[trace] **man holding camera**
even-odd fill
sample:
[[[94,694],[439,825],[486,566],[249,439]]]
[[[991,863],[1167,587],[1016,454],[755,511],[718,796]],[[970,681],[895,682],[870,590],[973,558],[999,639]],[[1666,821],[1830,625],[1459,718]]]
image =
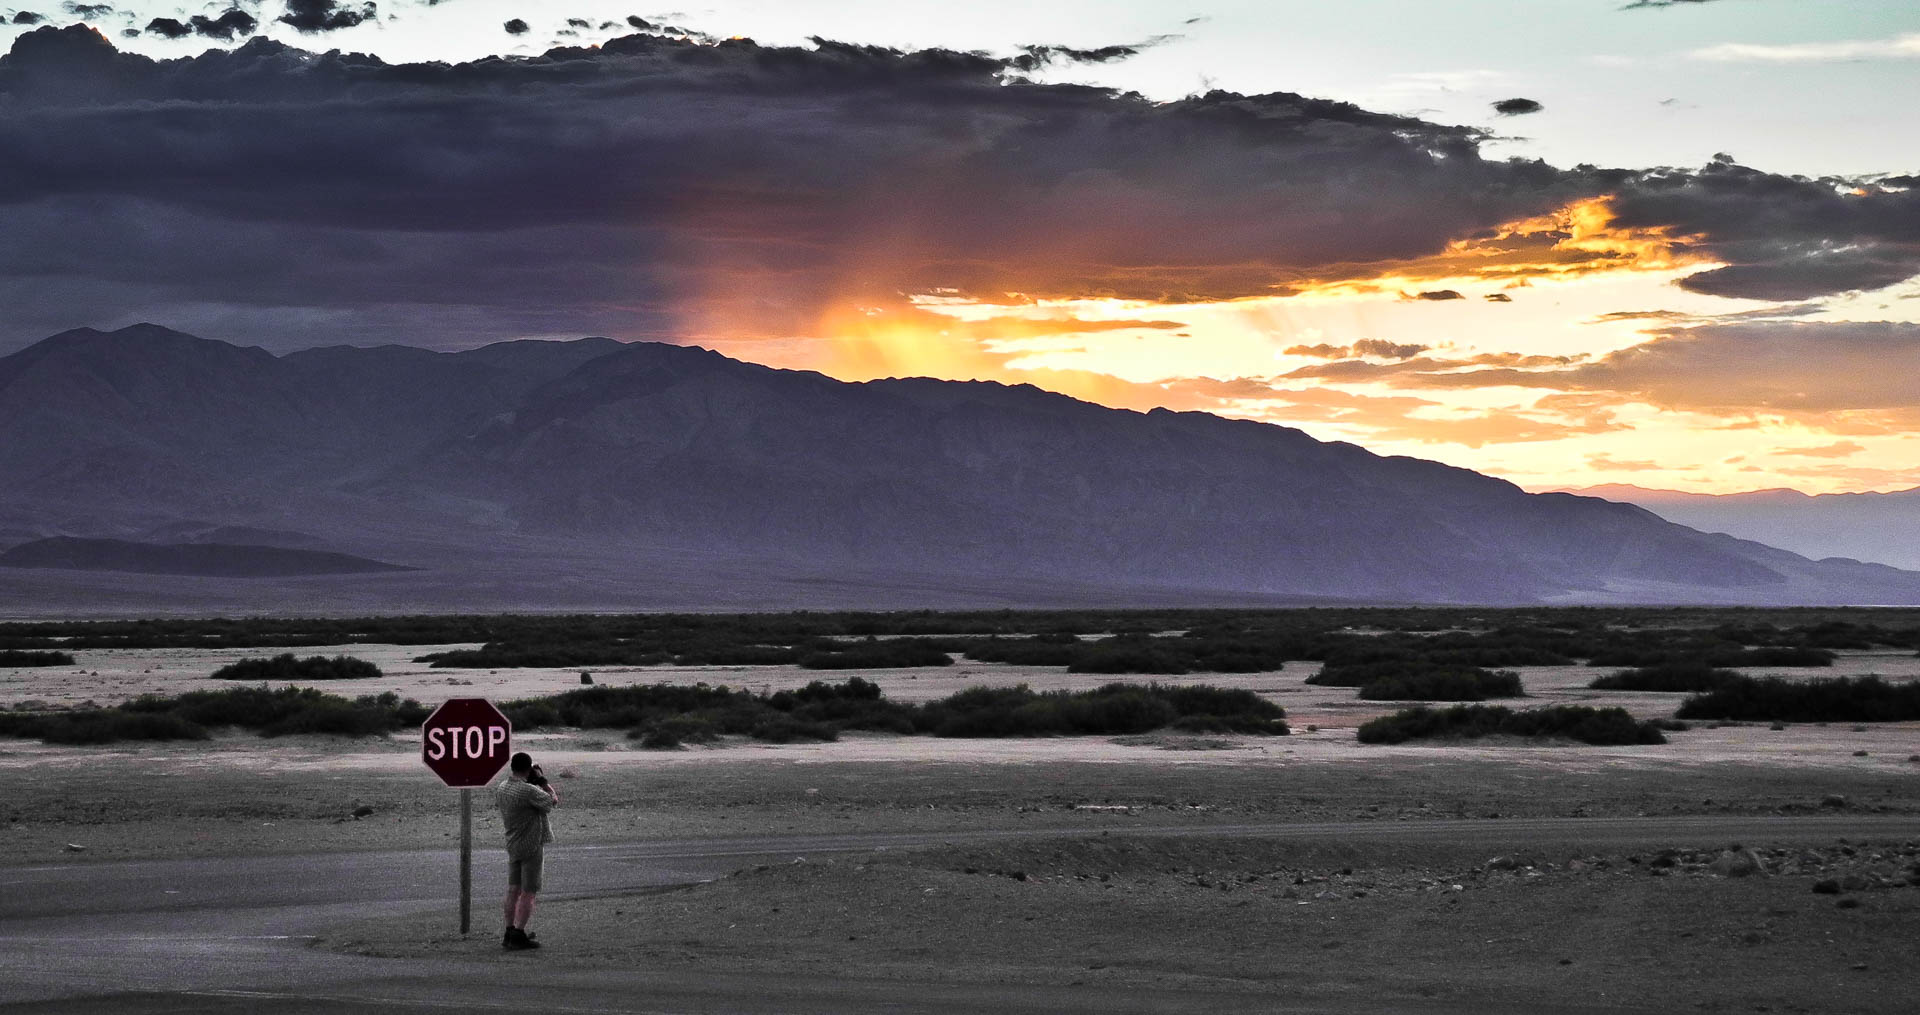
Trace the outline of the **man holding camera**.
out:
[[[509,866],[508,888],[505,899],[506,928],[502,946],[508,950],[525,950],[541,947],[526,931],[542,882],[544,844],[553,841],[547,814],[559,803],[559,795],[527,752],[513,754],[509,763],[509,778],[496,788],[496,800],[504,822]]]

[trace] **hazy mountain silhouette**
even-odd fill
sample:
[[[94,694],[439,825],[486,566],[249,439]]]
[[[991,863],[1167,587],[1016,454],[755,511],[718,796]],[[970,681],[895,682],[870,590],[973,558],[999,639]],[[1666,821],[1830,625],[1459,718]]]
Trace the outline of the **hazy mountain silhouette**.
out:
[[[53,537],[20,544],[0,553],[0,567],[247,578],[361,574],[412,570],[406,567],[341,553],[258,545],[218,543],[186,543],[170,544],[69,537]]]
[[[1795,490],[1773,489],[1723,495],[1698,494],[1617,484],[1569,491],[1644,507],[1667,519],[1703,531],[1722,532],[1784,548],[1816,559],[1838,557],[1871,561],[1908,569],[1920,569],[1920,487],[1896,492],[1809,495]]]
[[[747,364],[698,348],[603,341],[508,343],[451,355],[401,347],[316,349],[279,357],[143,325],[111,333],[68,331],[0,362],[0,532],[125,538],[175,525],[256,527],[313,536],[338,549],[426,565],[456,580],[463,567],[495,566],[492,588],[526,608],[629,601],[620,589],[707,605],[809,605],[808,589],[832,588],[834,603],[946,604],[942,589],[995,587],[994,602],[1037,603],[1097,594],[1110,601],[1183,595],[1219,601],[1273,597],[1452,602],[1920,602],[1920,575],[1856,563],[1818,563],[1755,543],[1694,532],[1635,507],[1563,494],[1534,494],[1467,470],[1315,440],[1293,429],[1201,414],[1113,410],[1024,386],[911,379],[855,383]],[[420,583],[404,602],[425,608],[459,606]],[[592,595],[559,594],[571,575],[592,575]]]

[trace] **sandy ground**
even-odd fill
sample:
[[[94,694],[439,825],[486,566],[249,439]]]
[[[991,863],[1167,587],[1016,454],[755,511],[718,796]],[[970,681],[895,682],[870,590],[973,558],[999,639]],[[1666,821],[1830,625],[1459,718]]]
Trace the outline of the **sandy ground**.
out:
[[[755,867],[678,892],[556,902],[535,917],[548,947],[519,961],[607,968],[654,967],[838,974],[863,978],[1230,989],[1333,1004],[1370,1003],[1383,1012],[1420,1002],[1485,1003],[1665,1011],[1909,1012],[1920,971],[1911,961],[1911,936],[1920,916],[1920,840],[1757,849],[1757,872],[1734,878],[1713,871],[1723,847],[1595,853],[1565,843],[1534,843],[1500,856],[1449,845],[1306,843],[1116,834],[837,857]],[[491,932],[462,940],[439,912],[410,920],[344,925],[316,945],[376,955],[479,957],[499,950]],[[1839,894],[1814,890],[1827,880]]]

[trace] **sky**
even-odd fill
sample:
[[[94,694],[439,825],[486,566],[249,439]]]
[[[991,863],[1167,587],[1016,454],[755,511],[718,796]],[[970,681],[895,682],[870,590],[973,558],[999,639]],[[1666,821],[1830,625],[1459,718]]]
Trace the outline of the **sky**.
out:
[[[1461,0],[1451,3],[725,2],[660,12],[601,2],[267,0],[199,5],[27,1],[0,18],[0,353],[72,327],[152,323],[267,349],[398,343],[453,350],[513,338],[607,337],[700,344],[740,358],[855,380],[908,375],[1028,383],[1120,408],[1206,411],[1298,427],[1316,437],[1461,465],[1539,490],[1616,483],[1712,493],[1788,486],[1816,494],[1920,487],[1920,6],[1892,0]]]

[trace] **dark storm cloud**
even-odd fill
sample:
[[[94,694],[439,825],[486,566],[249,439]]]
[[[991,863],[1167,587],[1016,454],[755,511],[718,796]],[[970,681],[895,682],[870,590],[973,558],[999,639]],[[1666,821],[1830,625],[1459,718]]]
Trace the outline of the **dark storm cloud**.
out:
[[[1408,298],[1424,301],[1444,301],[1461,300],[1465,298],[1460,292],[1450,289],[1445,290],[1423,291],[1412,295]]]
[[[195,15],[189,20],[193,31],[202,36],[229,41],[253,34],[258,26],[258,20],[239,8],[230,8],[217,17],[211,19],[202,15]]]
[[[46,19],[39,13],[22,10],[15,13],[11,23],[19,25],[32,25],[39,24]]]
[[[1728,266],[1772,270],[1809,286],[1805,250],[1832,243],[1894,265],[1916,235],[1914,193],[1885,186],[1857,196],[1827,185],[1716,165],[1700,172],[1575,170],[1481,156],[1483,133],[1286,93],[1250,96],[1217,91],[1165,103],[1087,86],[1025,83],[1015,59],[940,50],[912,52],[820,41],[812,49],[637,35],[534,57],[396,66],[362,54],[309,54],[265,39],[168,62],[118,52],[90,28],[27,32],[0,67],[0,276],[8,329],[75,324],[73,307],[225,307],[252,323],[280,307],[290,330],[333,320],[356,335],[405,326],[391,340],[470,342],[480,318],[543,332],[808,334],[828,305],[897,303],[904,291],[1007,299],[1102,295],[1169,301],[1275,294],[1370,266],[1443,253],[1451,241],[1607,192],[1635,224],[1664,226]],[[69,317],[56,321],[6,300],[29,283],[63,294]],[[1852,287],[1871,273],[1848,259],[1819,283]],[[348,9],[307,4],[315,16]]]
[[[1177,36],[1157,36],[1144,42],[1126,45],[1115,45],[1086,49],[1055,45],[1030,45],[1021,47],[1023,53],[1008,60],[1008,65],[1017,70],[1032,71],[1056,64],[1101,64],[1119,61],[1136,55],[1144,49],[1174,40]]]
[[[1920,192],[1861,181],[1780,176],[1739,165],[1719,159],[1696,171],[1658,170],[1634,175],[1614,202],[1621,226],[1665,226],[1675,235],[1701,237],[1684,245],[1727,263],[1727,267],[1695,274],[1681,281],[1682,288],[1705,294],[1768,300],[1801,300],[1845,291],[1879,289],[1920,273]]]
[[[114,8],[108,4],[93,4],[73,2],[73,0],[69,0],[62,5],[68,13],[81,18],[89,20],[114,13]]]
[[[515,35],[519,35],[526,34],[530,29],[528,23],[522,19],[518,18],[508,20],[504,23],[503,28],[508,34]]]
[[[1545,107],[1539,102],[1530,98],[1514,97],[1493,102],[1492,107],[1498,115],[1507,116],[1522,115],[1540,112]]]
[[[171,39],[183,38],[193,33],[193,29],[185,23],[173,18],[156,17],[149,21],[145,29],[146,33],[158,35]]]
[[[369,0],[357,6],[333,0],[287,0],[287,12],[277,20],[304,33],[321,33],[355,27],[377,17],[377,4]]]

